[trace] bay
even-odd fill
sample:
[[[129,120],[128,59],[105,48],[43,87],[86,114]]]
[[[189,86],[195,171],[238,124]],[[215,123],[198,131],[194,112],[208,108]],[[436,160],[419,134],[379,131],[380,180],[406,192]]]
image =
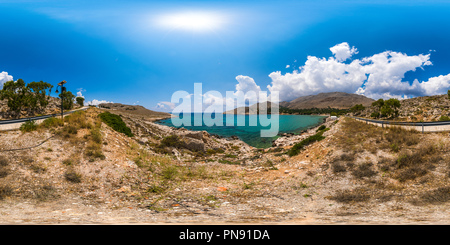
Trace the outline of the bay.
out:
[[[321,124],[326,116],[306,115],[279,115],[278,118],[279,132],[277,136],[271,137],[261,137],[260,133],[262,129],[267,129],[272,126],[261,126],[258,115],[235,115],[234,118],[233,126],[226,126],[226,115],[223,115],[223,126],[219,126],[215,125],[211,126],[206,126],[213,124],[207,120],[210,118],[214,119],[216,115],[212,114],[205,116],[205,114],[197,115],[193,113],[191,115],[191,126],[186,125],[176,126],[172,123],[172,118],[156,121],[156,123],[172,127],[181,128],[181,127],[195,131],[206,131],[211,134],[215,134],[224,137],[236,136],[241,140],[252,146],[259,148],[268,148],[272,146],[272,141],[278,138],[280,134],[287,133],[292,133],[297,134],[307,129]],[[202,118],[202,126],[194,126],[194,118]],[[244,126],[237,126],[239,120],[244,120]],[[253,119],[257,122],[256,126],[251,126],[250,123]]]

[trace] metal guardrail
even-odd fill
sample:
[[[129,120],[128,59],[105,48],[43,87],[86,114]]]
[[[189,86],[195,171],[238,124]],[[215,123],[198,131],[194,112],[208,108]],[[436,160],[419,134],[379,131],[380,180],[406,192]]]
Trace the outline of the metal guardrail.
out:
[[[422,134],[424,131],[424,127],[435,126],[445,126],[450,125],[450,121],[446,121],[426,122],[407,122],[397,121],[399,122],[394,121],[390,121],[378,120],[363,118],[351,116],[346,116],[355,119],[364,121],[372,123],[381,124],[383,128],[385,124],[386,125],[405,126],[409,126],[422,127]]]
[[[59,112],[58,114],[54,114],[41,116],[25,118],[16,119],[6,120],[0,120],[0,125],[10,124],[27,122],[28,121],[33,121],[45,119],[53,117],[56,117],[61,115]],[[65,115],[73,113],[77,111],[84,110],[88,109],[88,107],[84,107],[86,108],[76,109],[78,110],[67,111],[63,113]]]

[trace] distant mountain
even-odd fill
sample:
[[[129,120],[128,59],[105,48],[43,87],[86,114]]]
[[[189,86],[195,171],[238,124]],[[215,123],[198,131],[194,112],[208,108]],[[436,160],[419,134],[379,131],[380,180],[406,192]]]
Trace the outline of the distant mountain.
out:
[[[366,107],[371,105],[375,100],[366,97],[362,95],[352,94],[347,93],[343,92],[332,92],[328,93],[320,93],[316,95],[303,96],[295,99],[291,101],[284,101],[279,103],[279,106],[291,109],[301,109],[324,108],[347,109],[352,107],[357,104],[361,104]],[[245,107],[245,114],[257,114],[256,109],[260,104],[255,104],[249,107]],[[236,109],[224,112],[224,114],[237,114],[237,107]],[[270,108],[270,101],[268,104],[268,108]]]
[[[240,110],[244,109],[244,113],[238,113],[238,108],[224,112],[223,114],[258,114],[259,107],[259,103],[258,103],[248,107],[240,107]],[[271,102],[267,102],[267,110],[271,111],[270,110],[271,106]]]
[[[347,93],[343,92],[331,92],[327,93],[320,93],[316,95],[303,96],[293,100],[289,102],[281,102],[279,106],[285,107],[291,109],[302,109],[321,108],[325,108],[348,109],[357,104],[361,104],[364,106],[370,106],[375,100],[366,97],[362,95],[352,94]]]
[[[113,110],[120,114],[126,114],[139,115],[144,116],[148,118],[158,119],[163,118],[170,118],[171,114],[164,112],[159,112],[150,110],[142,106],[138,105],[129,105],[118,103],[103,103],[98,105],[99,108],[101,108]]]

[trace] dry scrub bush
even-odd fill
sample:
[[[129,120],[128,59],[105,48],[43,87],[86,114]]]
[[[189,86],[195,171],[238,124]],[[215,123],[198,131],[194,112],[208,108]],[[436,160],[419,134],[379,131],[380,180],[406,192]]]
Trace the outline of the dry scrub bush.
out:
[[[69,170],[65,172],[64,176],[67,181],[74,183],[81,183],[81,175],[73,170]]]
[[[428,204],[437,205],[450,201],[450,189],[449,185],[444,187],[440,187],[428,192],[422,193],[424,194],[419,195],[419,197],[413,200],[412,203],[416,205],[424,205]]]
[[[352,190],[338,190],[334,196],[331,196],[327,197],[328,199],[343,203],[350,204],[348,203],[363,202],[369,201],[369,200],[371,196],[369,193],[370,191],[366,188],[356,188]]]

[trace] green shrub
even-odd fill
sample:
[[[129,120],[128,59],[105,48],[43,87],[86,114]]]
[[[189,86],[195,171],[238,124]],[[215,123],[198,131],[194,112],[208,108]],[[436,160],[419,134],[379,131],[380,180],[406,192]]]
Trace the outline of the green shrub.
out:
[[[47,128],[51,128],[61,126],[63,126],[64,123],[63,122],[60,118],[55,117],[51,117],[44,120],[40,125],[42,127]]]
[[[36,130],[38,126],[34,120],[30,120],[24,123],[20,126],[20,130],[23,132],[30,132]]]
[[[104,123],[105,121],[105,123],[116,131],[124,134],[130,137],[132,137],[134,136],[129,127],[127,127],[125,123],[119,115],[113,114],[109,112],[105,112],[100,114],[99,115],[99,116]]]
[[[439,119],[439,121],[450,121],[450,117],[442,115]]]
[[[322,125],[315,131],[318,132],[325,129],[327,127],[324,125]]]
[[[380,113],[378,112],[375,112],[371,113],[370,117],[375,118],[376,118],[380,117]]]
[[[304,147],[317,141],[320,141],[324,139],[326,137],[322,136],[323,132],[322,130],[321,132],[317,133],[314,135],[310,136],[307,138],[296,144],[288,151],[288,155],[291,156],[297,155]]]

